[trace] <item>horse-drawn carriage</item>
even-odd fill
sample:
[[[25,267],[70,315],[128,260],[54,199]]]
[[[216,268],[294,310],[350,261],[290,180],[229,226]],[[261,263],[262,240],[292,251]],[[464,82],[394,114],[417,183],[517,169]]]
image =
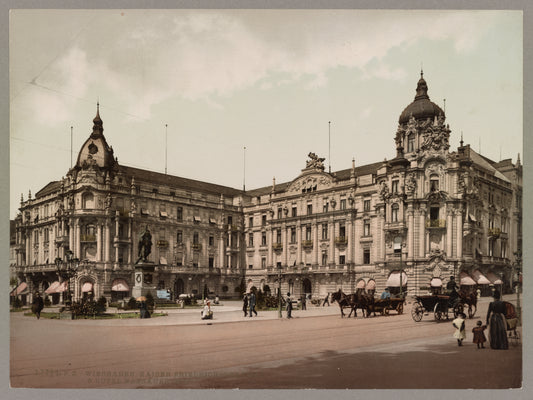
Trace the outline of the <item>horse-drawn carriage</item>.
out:
[[[463,307],[458,297],[454,298],[446,295],[424,295],[422,296],[415,296],[416,301],[413,304],[411,310],[411,315],[414,321],[418,322],[422,320],[423,315],[432,312],[436,320],[448,319],[449,308],[452,308],[455,317],[463,312]]]
[[[403,312],[405,300],[404,298],[398,298],[376,299],[373,305],[373,312],[379,312],[383,315],[388,315],[391,310],[397,311],[397,314],[402,314]]]

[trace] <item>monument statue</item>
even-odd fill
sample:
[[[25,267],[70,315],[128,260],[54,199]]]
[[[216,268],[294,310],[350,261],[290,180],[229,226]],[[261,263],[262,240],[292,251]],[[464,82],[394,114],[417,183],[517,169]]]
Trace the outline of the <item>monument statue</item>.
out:
[[[144,231],[141,233],[139,243],[138,257],[139,257],[136,263],[137,263],[142,260],[142,261],[146,262],[148,256],[151,252],[152,241],[151,240],[152,236],[148,228],[148,226],[146,226]]]

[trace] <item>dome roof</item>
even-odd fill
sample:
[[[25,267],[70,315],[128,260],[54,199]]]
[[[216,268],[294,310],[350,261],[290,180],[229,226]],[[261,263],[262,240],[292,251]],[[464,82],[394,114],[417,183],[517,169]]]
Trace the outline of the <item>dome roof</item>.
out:
[[[433,119],[436,115],[437,117],[441,114],[445,117],[444,111],[436,104],[430,101],[428,94],[428,87],[426,82],[423,78],[423,72],[421,72],[421,77],[417,85],[415,100],[404,109],[399,118],[399,123],[403,124],[408,122],[411,115],[417,120],[423,120],[429,118]]]

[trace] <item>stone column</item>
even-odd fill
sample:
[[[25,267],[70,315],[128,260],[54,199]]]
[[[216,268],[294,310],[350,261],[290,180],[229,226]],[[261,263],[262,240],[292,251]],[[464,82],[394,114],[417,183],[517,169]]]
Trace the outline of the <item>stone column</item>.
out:
[[[452,248],[453,240],[453,211],[450,209],[447,210],[446,229],[446,234],[447,232],[446,239],[446,253],[448,258],[454,257],[453,256],[452,252],[453,246]]]
[[[462,227],[463,223],[462,218],[462,212],[460,209],[456,211],[457,234],[456,238],[457,242],[457,258],[461,258],[463,257],[463,253],[462,249],[463,241]]]
[[[225,266],[224,259],[225,251],[224,236],[222,232],[220,235],[218,248],[219,252],[219,268],[224,268]]]
[[[351,219],[346,222],[347,244],[346,264],[351,265],[353,261],[353,224]]]
[[[426,242],[425,215],[425,209],[420,209],[419,212],[419,245],[419,257],[424,259],[425,255]]]
[[[282,247],[283,245],[282,254],[282,261],[284,266],[288,266],[288,255],[289,251],[288,246],[288,239],[287,228],[285,223],[283,223],[282,226],[281,230],[282,238]]]
[[[270,266],[276,266],[274,265],[273,254],[273,237],[272,239],[273,232],[271,227],[267,227],[267,238],[268,252],[267,265]]]
[[[328,264],[335,264],[335,222],[333,218],[334,217],[330,217],[328,223],[329,246],[328,253]]]
[[[129,219],[128,224],[128,259],[127,263],[131,265],[133,257],[132,252],[132,242],[133,244],[132,237],[132,221],[133,220]],[[171,259],[170,256],[170,254],[168,254],[169,260]],[[169,246],[169,250],[171,248],[170,244]]]
[[[105,222],[104,244],[104,261],[109,263],[110,259],[110,244],[111,240],[110,235],[109,222],[107,219]]]
[[[82,258],[81,253],[80,238],[81,240],[80,235],[81,229],[79,219],[75,222],[75,248],[74,253],[76,258],[77,256],[80,260]]]
[[[319,244],[318,246],[318,226],[317,222],[316,222],[311,225],[313,240],[313,250],[312,255],[313,253],[313,259],[312,264],[314,265],[318,265],[319,261],[318,260]]]
[[[97,226],[97,231],[96,235],[97,243],[96,260],[97,262],[101,261],[102,257],[101,258],[102,246],[102,228],[101,223],[98,223]]]
[[[408,249],[408,258],[410,259],[414,258],[415,254],[414,249],[414,211],[410,205],[407,211],[408,229],[407,243]]]
[[[299,266],[302,262],[302,247],[301,243],[302,233],[302,228],[301,223],[299,220],[296,225],[296,232],[297,250],[296,261]]]

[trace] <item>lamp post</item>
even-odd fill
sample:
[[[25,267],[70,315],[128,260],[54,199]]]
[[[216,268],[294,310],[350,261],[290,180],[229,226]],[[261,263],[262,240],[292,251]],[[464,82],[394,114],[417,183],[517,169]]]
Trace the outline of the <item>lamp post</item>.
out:
[[[71,304],[72,300],[72,296],[70,290],[70,281],[71,277],[75,276],[78,268],[80,264],[80,259],[73,257],[74,253],[70,250],[65,252],[65,256],[66,260],[64,260],[59,257],[55,258],[55,264],[57,269],[57,273],[62,283],[63,281],[67,281],[67,297],[66,301],[64,300],[67,310],[70,309]]]
[[[282,267],[280,263],[278,266],[278,317],[281,318],[282,318],[282,311],[281,292],[281,277]]]
[[[515,274],[513,274],[513,279],[516,279],[515,291],[517,296],[516,303],[516,310],[519,323],[521,323],[521,307],[520,300],[521,278],[521,266],[522,260],[521,253],[516,251],[515,256],[515,262],[514,264]]]

